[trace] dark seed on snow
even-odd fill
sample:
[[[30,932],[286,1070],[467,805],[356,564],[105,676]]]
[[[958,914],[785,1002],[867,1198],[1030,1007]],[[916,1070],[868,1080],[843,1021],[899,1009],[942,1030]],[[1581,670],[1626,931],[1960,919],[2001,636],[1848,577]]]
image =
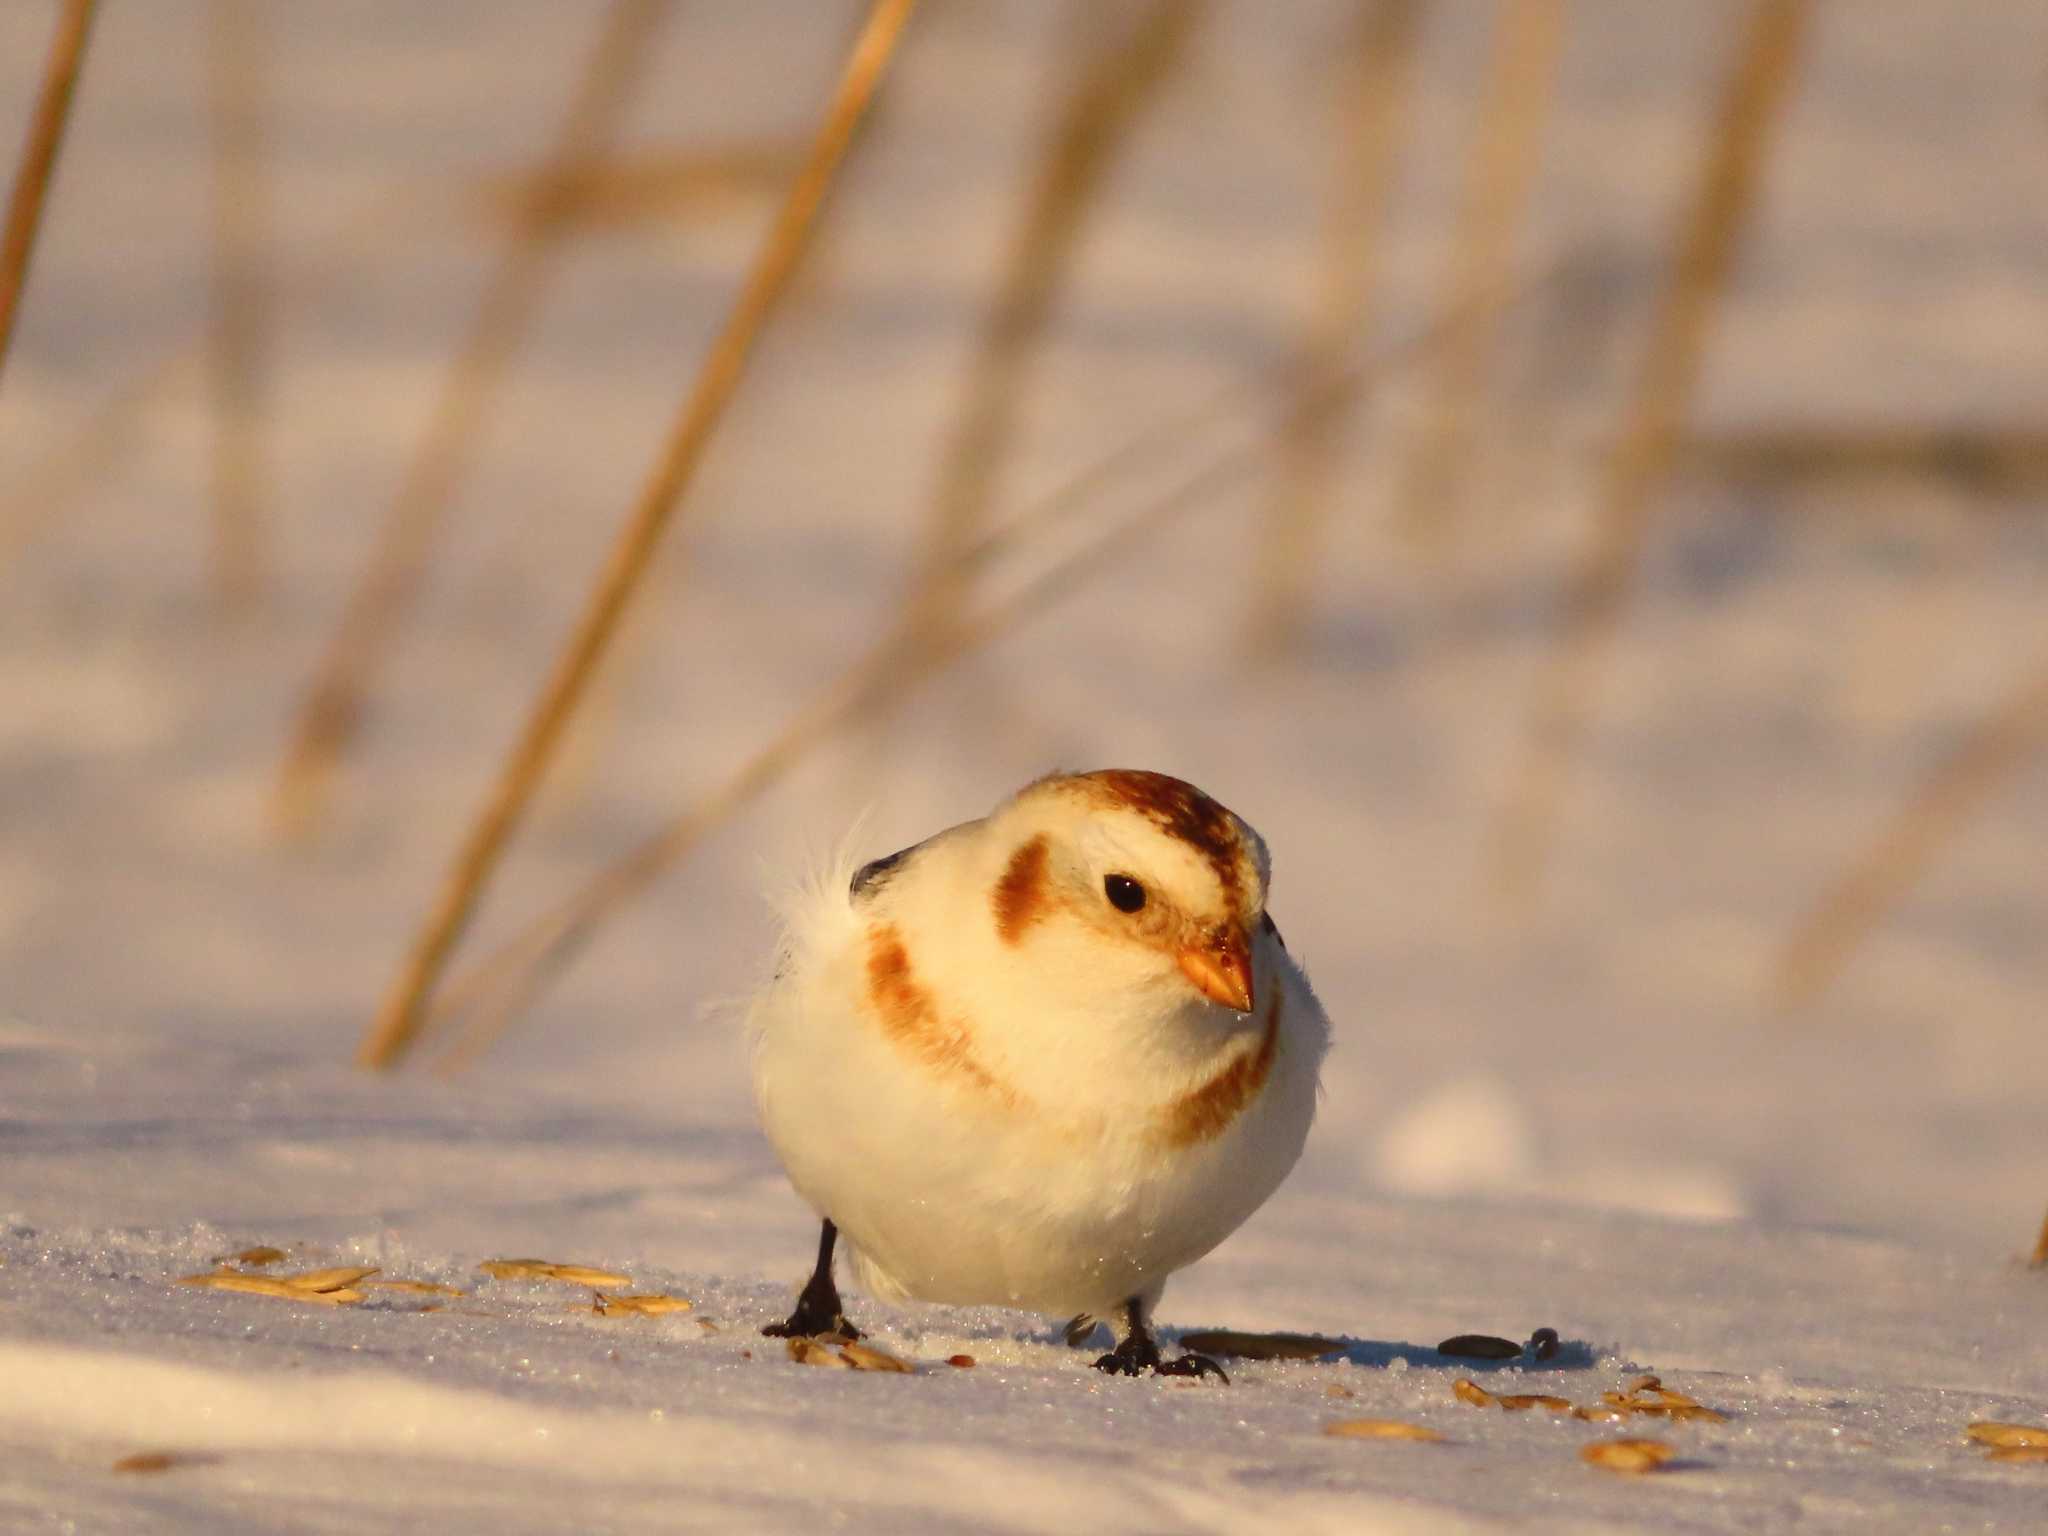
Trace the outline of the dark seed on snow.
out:
[[[1438,1352],[1446,1356],[1488,1359],[1508,1359],[1520,1356],[1523,1352],[1523,1346],[1507,1339],[1489,1335],[1467,1334],[1444,1340],[1438,1347]]]
[[[1559,1335],[1554,1328],[1544,1327],[1536,1330],[1529,1340],[1527,1350],[1538,1360],[1549,1360],[1557,1355],[1560,1345]]]

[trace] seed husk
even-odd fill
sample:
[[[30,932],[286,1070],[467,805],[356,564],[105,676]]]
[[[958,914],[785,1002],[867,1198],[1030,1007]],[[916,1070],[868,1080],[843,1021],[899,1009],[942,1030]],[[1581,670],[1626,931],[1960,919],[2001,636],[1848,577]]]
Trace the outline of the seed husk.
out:
[[[1198,1354],[1260,1360],[1297,1359],[1319,1359],[1343,1352],[1346,1346],[1342,1340],[1309,1334],[1282,1332],[1255,1333],[1230,1330],[1208,1330],[1185,1335],[1181,1341],[1184,1348]]]
[[[789,1338],[786,1345],[788,1357],[794,1362],[805,1365],[836,1369],[850,1369],[853,1365],[843,1355],[817,1340],[799,1336]]]
[[[1972,1440],[1989,1446],[2003,1448],[2027,1448],[2048,1447],[2048,1426],[2038,1426],[1992,1421],[1974,1421],[1967,1426],[1966,1435]]]
[[[1442,1442],[1446,1438],[1440,1431],[1424,1426],[1395,1420],[1360,1418],[1334,1421],[1325,1424],[1323,1432],[1326,1436],[1342,1438],[1387,1439],[1426,1442]]]
[[[1437,1347],[1438,1353],[1452,1357],[1494,1359],[1510,1359],[1518,1357],[1524,1352],[1524,1346],[1508,1339],[1480,1334],[1462,1334],[1444,1340]]]
[[[2004,1463],[2048,1463],[2048,1445],[2027,1444],[1995,1447],[1987,1452],[1986,1460]]]
[[[949,1356],[946,1363],[950,1366],[961,1369],[970,1369],[975,1367],[977,1363],[974,1356],[967,1354],[961,1353]]]
[[[323,1293],[333,1292],[354,1286],[369,1277],[379,1273],[378,1268],[373,1267],[335,1267],[275,1276],[281,1281],[298,1289]]]
[[[875,1346],[857,1341],[851,1341],[840,1345],[840,1352],[855,1370],[908,1374],[916,1374],[916,1367],[911,1363],[894,1356]]]
[[[1486,1407],[1494,1405],[1497,1401],[1495,1396],[1468,1379],[1461,1378],[1453,1382],[1453,1393],[1458,1400],[1476,1407]]]
[[[227,1271],[179,1277],[179,1284],[268,1296],[283,1299],[323,1305],[341,1305],[359,1302],[364,1298],[361,1291],[346,1287],[323,1291],[297,1286],[277,1278]]]
[[[388,1290],[411,1294],[450,1296],[462,1296],[469,1294],[457,1288],[437,1283],[405,1279],[380,1277],[364,1279],[361,1283],[366,1287]]]
[[[611,1288],[631,1285],[630,1278],[614,1272],[576,1264],[565,1264],[536,1259],[500,1259],[481,1262],[479,1269],[495,1278],[505,1279],[547,1280],[583,1286]]]
[[[143,1451],[124,1456],[111,1463],[111,1471],[128,1474],[152,1474],[167,1471],[180,1466],[206,1464],[215,1461],[216,1457],[207,1453],[164,1451]]]
[[[233,1256],[238,1263],[259,1267],[284,1261],[288,1256],[284,1250],[273,1246],[260,1245],[245,1249]]]
[[[1555,1412],[1568,1413],[1573,1411],[1573,1404],[1565,1398],[1546,1394],[1499,1395],[1494,1399],[1502,1409],[1508,1411],[1523,1411],[1539,1407]]]
[[[655,1316],[691,1310],[694,1304],[687,1299],[656,1293],[630,1294],[597,1292],[595,1310],[604,1316],[613,1314]]]
[[[1646,1439],[1621,1439],[1591,1443],[1580,1450],[1581,1459],[1594,1466],[1616,1472],[1638,1474],[1657,1470],[1675,1455],[1675,1448],[1666,1442]]]

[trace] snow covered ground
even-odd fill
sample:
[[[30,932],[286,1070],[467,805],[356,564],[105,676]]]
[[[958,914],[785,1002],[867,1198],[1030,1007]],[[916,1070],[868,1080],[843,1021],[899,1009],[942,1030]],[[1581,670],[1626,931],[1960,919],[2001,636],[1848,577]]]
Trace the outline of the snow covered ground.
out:
[[[325,248],[337,279],[290,282],[274,378],[273,596],[241,619],[207,605],[206,412],[196,387],[166,390],[75,502],[23,506],[17,489],[99,402],[197,333],[207,293],[202,7],[111,7],[104,16],[0,409],[0,1519],[6,1529],[1359,1529],[2026,1530],[2040,1525],[2048,1466],[1989,1463],[1961,1437],[1972,1418],[2048,1422],[2048,1277],[2018,1262],[2048,1202],[2048,759],[2036,756],[1968,824],[1815,1009],[1780,1013],[1767,981],[1789,926],[1972,724],[2048,660],[2048,517],[2032,487],[1861,477],[1774,488],[1688,475],[1662,505],[1538,909],[1516,917],[1489,901],[1484,863],[1587,508],[1589,449],[1611,424],[1726,40],[1723,10],[1580,0],[1523,266],[1589,301],[1568,377],[1539,303],[1511,319],[1498,407],[1454,557],[1433,565],[1388,515],[1417,379],[1397,375],[1356,419],[1305,654],[1279,667],[1245,660],[1248,556],[1271,486],[1240,479],[890,716],[824,748],[614,926],[475,1072],[367,1079],[345,1062],[622,509],[770,205],[747,188],[578,241],[485,440],[324,836],[296,851],[269,842],[261,808],[289,714],[394,486],[502,231],[441,189],[540,154],[600,12],[535,3],[280,10],[276,211],[291,277]],[[1239,1365],[1228,1388],[1100,1378],[1038,1317],[855,1304],[915,1377],[800,1368],[753,1332],[787,1305],[812,1233],[750,1121],[740,1046],[719,1002],[746,991],[770,937],[762,886],[865,810],[877,853],[974,814],[1046,767],[1110,762],[1181,772],[1248,815],[1276,850],[1275,910],[1338,1023],[1323,1112],[1301,1171],[1258,1219],[1168,1292],[1167,1325],[1316,1330],[1348,1341],[1336,1363]],[[980,319],[1054,110],[1067,24],[1058,8],[933,6],[704,474],[611,683],[484,915],[499,936],[728,771],[883,626],[902,595]],[[2048,131],[2039,94],[2048,15],[2022,0],[1827,8],[1705,384],[1701,430],[1909,422],[2036,427],[2048,409]],[[1039,360],[995,510],[1014,515],[1099,457],[1286,354],[1309,303],[1344,5],[1218,6],[1110,182]],[[678,8],[626,137],[636,149],[789,142],[807,125],[851,16],[789,3]],[[1412,334],[1431,312],[1489,8],[1434,8],[1373,338]],[[1729,1419],[1642,1427],[1680,1447],[1674,1469],[1632,1480],[1582,1466],[1578,1447],[1629,1429],[1458,1403],[1457,1377],[1590,1403],[1648,1371]],[[468,1291],[322,1308],[172,1283],[255,1243]],[[478,1261],[526,1254],[614,1268],[695,1306],[657,1319],[593,1315],[586,1290],[485,1279]],[[1547,1325],[1572,1342],[1554,1370],[1440,1360],[1436,1340]],[[22,120],[47,16],[0,10],[0,122]],[[398,185],[454,209],[351,251],[334,232]],[[1364,1415],[1435,1426],[1449,1444],[1325,1439],[1326,1420]],[[1141,476],[1095,509],[1119,517],[1151,494]],[[110,1469],[152,1450],[183,1457],[157,1473]]]

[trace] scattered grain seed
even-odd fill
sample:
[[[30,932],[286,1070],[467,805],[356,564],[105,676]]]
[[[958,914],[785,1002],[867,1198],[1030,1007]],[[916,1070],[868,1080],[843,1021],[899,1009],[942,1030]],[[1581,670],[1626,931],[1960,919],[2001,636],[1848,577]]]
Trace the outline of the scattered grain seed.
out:
[[[1437,1346],[1438,1354],[1455,1357],[1491,1359],[1511,1359],[1523,1354],[1523,1346],[1510,1340],[1494,1336],[1474,1334],[1463,1334],[1444,1340]]]
[[[787,1339],[787,1354],[792,1361],[805,1365],[838,1369],[851,1369],[851,1362],[836,1351],[815,1340],[799,1336]]]
[[[289,1284],[276,1278],[232,1272],[204,1274],[180,1277],[179,1284],[233,1291],[321,1305],[341,1305],[362,1301],[363,1292],[347,1288],[325,1291],[317,1291]]]
[[[179,1464],[180,1459],[176,1454],[167,1452],[139,1452],[122,1457],[111,1464],[114,1472],[142,1474],[163,1472]]]
[[[1495,1400],[1502,1409],[1509,1411],[1522,1411],[1542,1407],[1554,1412],[1569,1413],[1573,1411],[1573,1405],[1565,1398],[1544,1394],[1498,1395]]]
[[[850,1341],[840,1346],[840,1352],[856,1370],[890,1373],[916,1374],[916,1366],[877,1347],[856,1341]]]
[[[1481,1388],[1468,1379],[1460,1378],[1453,1383],[1454,1396],[1461,1401],[1476,1407],[1486,1407],[1494,1405],[1497,1400],[1494,1395]]]
[[[333,1292],[354,1286],[368,1277],[378,1274],[379,1270],[373,1267],[337,1267],[280,1275],[275,1278],[295,1288],[315,1292]]]
[[[656,1316],[691,1310],[694,1304],[687,1299],[656,1293],[634,1294],[608,1294],[598,1291],[596,1310],[605,1315],[616,1313],[633,1315]]]
[[[403,1279],[381,1277],[377,1278],[366,1278],[361,1282],[365,1287],[388,1290],[409,1294],[434,1295],[459,1297],[468,1294],[458,1288],[437,1283]]]
[[[234,1255],[236,1262],[259,1267],[284,1261],[288,1256],[284,1250],[271,1246],[253,1246]]]
[[[2026,1444],[1994,1447],[1987,1452],[1986,1460],[2003,1463],[2048,1463],[2048,1445]]]
[[[972,1355],[962,1353],[949,1356],[946,1363],[950,1366],[961,1369],[975,1368],[977,1361]]]
[[[562,1264],[536,1259],[502,1259],[485,1261],[478,1266],[484,1272],[500,1279],[548,1280],[589,1287],[620,1287],[632,1284],[629,1277],[613,1272],[575,1264]]]
[[[1199,1354],[1257,1360],[1318,1359],[1344,1352],[1343,1340],[1308,1334],[1283,1332],[1255,1333],[1230,1330],[1207,1330],[1184,1335],[1180,1341],[1185,1350]]]
[[[1624,1412],[1610,1407],[1597,1406],[1595,1407],[1576,1407],[1572,1410],[1574,1417],[1591,1422],[1610,1423],[1617,1423],[1625,1421],[1628,1415]]]
[[[1446,1438],[1441,1432],[1428,1427],[1396,1420],[1362,1418],[1332,1421],[1325,1424],[1323,1432],[1328,1437],[1372,1439],[1392,1439],[1427,1442],[1441,1442]]]
[[[2048,1427],[1989,1421],[1974,1421],[1966,1427],[1966,1434],[1971,1440],[1994,1447],[2009,1448],[2048,1447]]]
[[[1621,1439],[1594,1443],[1584,1446],[1580,1452],[1581,1459],[1594,1466],[1621,1473],[1645,1473],[1656,1470],[1675,1455],[1675,1448],[1666,1442],[1646,1439]]]

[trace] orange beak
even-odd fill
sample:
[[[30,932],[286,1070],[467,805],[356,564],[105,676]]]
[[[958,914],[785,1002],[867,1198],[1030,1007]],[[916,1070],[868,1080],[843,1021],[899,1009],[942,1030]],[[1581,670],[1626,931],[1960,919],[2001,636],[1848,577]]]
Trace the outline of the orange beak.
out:
[[[1241,932],[1232,927],[1203,945],[1183,949],[1178,956],[1179,968],[1197,990],[1214,1003],[1241,1013],[1251,1013],[1254,1005],[1249,944]]]

